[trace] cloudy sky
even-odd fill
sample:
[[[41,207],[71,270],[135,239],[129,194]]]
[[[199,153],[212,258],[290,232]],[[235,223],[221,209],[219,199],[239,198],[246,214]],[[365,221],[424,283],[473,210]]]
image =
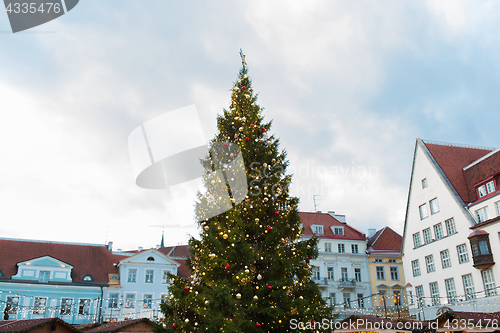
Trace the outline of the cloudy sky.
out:
[[[128,135],[144,122],[170,111],[195,103],[207,141],[215,135],[215,116],[229,105],[231,87],[241,65],[238,49],[245,51],[251,78],[266,120],[274,120],[272,133],[281,138],[281,148],[287,148],[294,178],[292,194],[301,197],[300,210],[314,211],[313,195],[317,195],[317,210],[346,214],[348,223],[365,232],[370,227],[380,228],[386,225],[402,232],[415,138],[492,147],[500,146],[500,93],[500,3],[493,1],[253,1],[85,0],[61,18],[24,32],[12,34],[6,12],[0,12],[0,237],[95,243],[115,242],[114,248],[129,249],[159,245],[162,228],[153,226],[175,224],[167,217],[164,192],[136,187],[131,167],[128,146]],[[196,228],[165,228],[166,244],[185,243]]]

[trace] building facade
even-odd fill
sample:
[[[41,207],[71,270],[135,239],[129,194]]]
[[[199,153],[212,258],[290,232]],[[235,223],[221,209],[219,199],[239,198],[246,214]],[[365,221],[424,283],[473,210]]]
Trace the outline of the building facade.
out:
[[[497,202],[500,201],[499,183],[500,165],[498,161],[499,151],[492,148],[477,147],[425,141],[417,138],[415,147],[404,229],[402,249],[410,311],[420,319],[431,319],[441,312],[443,307],[458,311],[495,311],[499,304],[496,281],[500,278],[497,266],[494,265],[493,250],[500,250]]]
[[[366,237],[363,233],[348,225],[343,215],[337,215],[333,212],[327,213],[318,212],[314,213],[300,212],[299,215],[302,223],[304,240],[315,235],[319,238],[318,248],[319,256],[310,262],[313,270],[313,279],[318,285],[323,297],[330,305],[335,306],[335,312],[340,313],[345,316],[355,313],[371,313],[373,308],[369,276],[366,249]]]

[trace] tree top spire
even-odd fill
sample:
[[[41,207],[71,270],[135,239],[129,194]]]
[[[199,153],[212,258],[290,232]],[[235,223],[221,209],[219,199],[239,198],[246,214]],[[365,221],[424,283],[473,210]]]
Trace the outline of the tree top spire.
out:
[[[240,52],[239,52],[242,62],[242,66],[244,67],[248,66],[247,65],[245,58],[246,57],[243,53],[242,49],[240,47]]]

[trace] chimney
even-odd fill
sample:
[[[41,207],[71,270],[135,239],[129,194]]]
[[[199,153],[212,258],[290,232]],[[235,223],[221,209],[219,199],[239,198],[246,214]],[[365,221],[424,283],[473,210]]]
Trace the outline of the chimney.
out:
[[[140,245],[138,248],[138,251],[142,251],[143,249],[142,245],[141,247]]]
[[[112,247],[113,243],[111,240],[110,243],[109,241],[107,247],[108,251],[112,251]]]
[[[119,248],[118,250],[117,248],[117,252],[122,252],[122,249]]]
[[[368,228],[368,233],[367,235],[369,239],[373,237],[375,235],[376,231],[376,229],[374,229],[370,228],[369,230]]]
[[[157,250],[160,249],[160,245],[156,245],[156,248]]]

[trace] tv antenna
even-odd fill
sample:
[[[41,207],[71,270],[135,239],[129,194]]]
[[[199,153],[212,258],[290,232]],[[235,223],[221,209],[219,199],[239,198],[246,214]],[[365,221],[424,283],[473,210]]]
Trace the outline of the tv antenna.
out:
[[[316,197],[320,196],[318,195],[313,195],[314,210],[316,213],[317,209],[317,205],[316,200],[323,200],[321,199],[316,199]]]

